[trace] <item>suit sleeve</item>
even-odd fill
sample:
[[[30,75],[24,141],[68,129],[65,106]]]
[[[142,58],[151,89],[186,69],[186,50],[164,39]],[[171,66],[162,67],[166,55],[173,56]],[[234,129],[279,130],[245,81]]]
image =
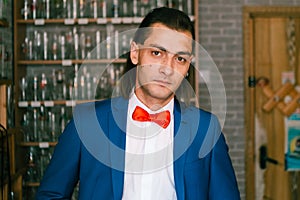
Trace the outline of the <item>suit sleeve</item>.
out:
[[[57,145],[56,146],[50,162],[46,170],[37,192],[36,197],[37,200],[62,199],[71,199],[74,187],[75,187],[78,181],[78,177],[80,153],[80,140],[77,133],[73,120],[71,120],[60,137]]]
[[[210,200],[240,200],[240,194],[239,192],[235,174],[230,157],[228,153],[228,147],[225,140],[223,133],[221,133],[217,141],[212,150],[210,168],[210,181],[209,194]]]

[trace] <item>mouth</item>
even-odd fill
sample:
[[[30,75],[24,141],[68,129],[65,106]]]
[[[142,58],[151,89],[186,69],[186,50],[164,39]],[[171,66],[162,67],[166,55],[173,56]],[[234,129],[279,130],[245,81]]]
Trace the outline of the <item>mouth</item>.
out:
[[[169,87],[171,84],[171,82],[167,80],[163,80],[158,79],[154,80],[153,81],[153,82],[161,86],[165,87]]]

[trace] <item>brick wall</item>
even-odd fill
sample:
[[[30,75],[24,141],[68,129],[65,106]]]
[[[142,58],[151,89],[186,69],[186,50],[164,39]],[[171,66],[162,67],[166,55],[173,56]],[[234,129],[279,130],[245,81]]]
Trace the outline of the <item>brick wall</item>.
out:
[[[244,123],[244,95],[243,90],[244,86],[243,53],[242,7],[248,5],[271,5],[275,6],[280,5],[296,5],[300,6],[300,0],[246,0],[242,1],[238,0],[199,0],[199,32],[200,43],[207,51],[211,56],[218,67],[224,81],[227,99],[227,108],[225,124],[223,130],[227,140],[230,149],[230,153],[237,177],[242,199],[245,199],[245,173],[244,154],[245,150]],[[210,103],[207,91],[204,85],[200,83],[200,104],[205,107]]]

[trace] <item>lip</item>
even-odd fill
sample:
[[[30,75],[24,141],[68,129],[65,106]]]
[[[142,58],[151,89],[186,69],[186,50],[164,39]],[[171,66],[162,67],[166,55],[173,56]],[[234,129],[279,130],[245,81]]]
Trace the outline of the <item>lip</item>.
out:
[[[164,80],[154,80],[154,82],[162,86],[167,86],[172,84],[168,81]]]

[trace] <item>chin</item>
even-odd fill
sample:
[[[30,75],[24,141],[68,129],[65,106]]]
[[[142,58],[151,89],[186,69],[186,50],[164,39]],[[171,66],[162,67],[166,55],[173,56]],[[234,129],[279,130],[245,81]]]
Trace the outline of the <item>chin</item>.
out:
[[[141,93],[143,93],[148,96],[151,96],[153,98],[163,100],[167,99],[174,94],[174,93],[171,88],[162,85],[156,84],[145,84],[144,86],[140,86],[141,91],[144,91]]]
[[[163,87],[160,87],[156,88],[152,88],[154,89],[149,91],[150,95],[158,99],[167,99],[174,94],[170,89]]]

